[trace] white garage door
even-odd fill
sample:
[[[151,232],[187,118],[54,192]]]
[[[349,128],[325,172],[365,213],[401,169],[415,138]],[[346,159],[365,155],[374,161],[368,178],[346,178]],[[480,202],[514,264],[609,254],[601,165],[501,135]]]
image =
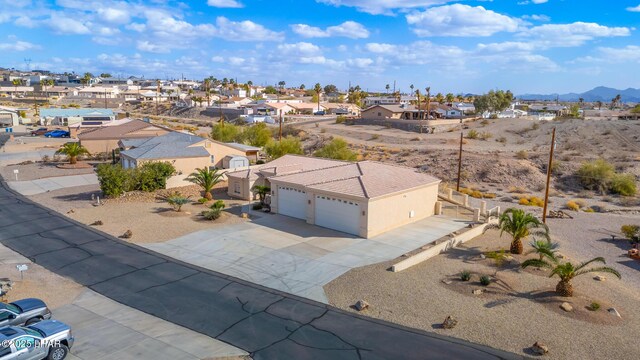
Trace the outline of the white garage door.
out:
[[[315,224],[324,227],[355,235],[359,235],[360,231],[360,208],[358,204],[353,201],[335,198],[327,196],[316,196],[315,203]]]
[[[278,186],[278,213],[284,215],[306,220],[307,198],[306,192],[292,188]]]

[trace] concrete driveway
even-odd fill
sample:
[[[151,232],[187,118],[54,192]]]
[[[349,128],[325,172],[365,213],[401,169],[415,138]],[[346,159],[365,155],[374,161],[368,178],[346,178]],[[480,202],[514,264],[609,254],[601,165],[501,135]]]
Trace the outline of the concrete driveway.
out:
[[[100,184],[99,183],[97,176],[94,172],[93,174],[88,174],[52,177],[33,180],[21,181],[6,181],[9,187],[23,195],[28,196],[71,187]]]
[[[225,358],[223,359],[238,359],[249,354],[242,350],[217,340],[120,304],[90,290],[86,290],[72,304],[53,310],[54,318],[70,325],[76,340],[68,360],[132,359],[151,360],[169,360],[178,359],[191,360]]]
[[[370,239],[363,239],[339,232],[311,225],[301,220],[279,215],[265,214],[250,222],[200,231],[163,243],[144,244],[146,247],[177,259],[265,286],[318,301],[328,303],[323,286],[351,269],[390,260],[434,241],[466,226],[466,222],[442,216],[431,217]]]

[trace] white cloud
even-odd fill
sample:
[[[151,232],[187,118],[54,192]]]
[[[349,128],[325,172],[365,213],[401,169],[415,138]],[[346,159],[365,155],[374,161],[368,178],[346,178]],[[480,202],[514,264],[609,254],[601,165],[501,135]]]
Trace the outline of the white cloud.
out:
[[[608,27],[594,23],[576,22],[571,24],[547,24],[534,27],[522,31],[518,36],[531,38],[536,43],[538,47],[571,47],[580,46],[589,41],[601,37],[618,37],[629,36],[631,33],[631,29],[626,27]]]
[[[640,46],[633,45],[629,45],[622,48],[602,47],[596,48],[596,56],[590,56],[582,57],[570,62],[571,63],[576,63],[580,62],[587,63],[640,63]]]
[[[125,27],[125,28],[138,32],[142,32],[146,30],[146,25],[141,23],[132,23],[126,26]]]
[[[221,8],[242,8],[243,4],[235,0],[208,0],[207,3],[209,6]]]
[[[17,51],[24,51],[36,49],[40,48],[39,46],[28,42],[18,40],[12,43],[0,43],[0,50]]]
[[[213,56],[211,59],[212,63],[213,62],[223,63],[224,62],[224,58],[221,56]]]
[[[481,43],[477,45],[477,50],[481,52],[492,53],[498,52],[521,51],[533,51],[536,47],[534,43],[528,42],[504,42],[500,43],[495,43],[483,44]]]
[[[534,14],[532,15],[526,15],[522,16],[523,19],[530,20],[538,21],[543,22],[547,22],[551,20],[551,19],[549,16],[545,15],[540,15]]]
[[[78,20],[68,17],[63,14],[56,13],[47,21],[47,25],[53,30],[57,33],[62,34],[87,34],[91,33],[88,27],[82,22]]]
[[[630,12],[640,12],[640,5],[633,7],[627,7],[626,10]]]
[[[400,1],[396,0],[316,0],[317,2],[335,6],[355,7],[359,11],[377,15],[379,14],[392,15],[394,10],[401,9],[424,8],[430,6],[443,4],[448,2],[451,0],[404,0]]]
[[[396,65],[420,65],[438,63],[447,68],[454,65],[461,65],[467,52],[456,46],[446,46],[434,44],[428,41],[418,41],[413,43],[404,45],[399,45],[384,43],[369,43],[365,45],[365,49],[370,52],[384,57]]]
[[[283,55],[292,56],[301,56],[299,57],[311,56],[321,54],[321,50],[318,46],[311,43],[305,42],[298,42],[300,43],[288,44],[281,44],[277,46],[278,51]]]
[[[111,8],[100,8],[97,10],[97,14],[99,17],[107,22],[114,24],[125,24],[129,23],[130,19],[129,12],[125,10],[121,9]]]
[[[331,26],[324,30],[318,27],[315,27],[304,24],[297,24],[291,25],[292,31],[297,34],[307,38],[334,37],[346,37],[354,39],[365,38],[369,37],[370,33],[362,24],[352,21],[346,21],[341,24],[335,26]]]
[[[531,0],[533,2],[531,3],[537,4],[541,4],[546,3],[549,1],[547,0]]]
[[[416,12],[406,15],[407,22],[414,27],[413,31],[419,36],[490,36],[498,32],[515,32],[518,28],[518,21],[510,17],[488,10],[481,6],[474,7],[460,4],[453,4],[438,7],[430,8],[422,12]]]
[[[229,64],[233,66],[239,66],[243,65],[246,61],[244,58],[238,57],[229,57],[228,60]]]
[[[145,40],[146,41],[138,41],[137,44],[136,48],[141,51],[155,53],[167,53],[171,50],[167,47],[162,45],[156,44],[150,42]]]
[[[216,36],[229,41],[281,41],[283,38],[283,34],[278,32],[272,31],[261,25],[248,20],[238,22],[230,20],[224,17],[218,17],[216,20],[216,24],[217,28],[214,32]]]

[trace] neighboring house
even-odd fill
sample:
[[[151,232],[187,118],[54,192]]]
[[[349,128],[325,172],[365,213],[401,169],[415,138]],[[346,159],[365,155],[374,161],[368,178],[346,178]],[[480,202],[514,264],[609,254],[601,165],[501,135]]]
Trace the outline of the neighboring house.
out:
[[[77,136],[81,144],[91,153],[109,153],[113,150],[121,148],[119,141],[127,139],[146,139],[153,137],[160,136],[172,132],[169,129],[140,120],[131,120],[112,126],[102,126],[97,128],[81,131]]]
[[[552,120],[558,117],[569,114],[569,108],[563,105],[549,104],[531,104],[528,109],[530,115],[537,116],[541,120]]]
[[[252,124],[264,122],[264,123],[275,124],[276,120],[272,117],[268,115],[261,115],[251,114],[244,117],[245,122],[248,124]]]
[[[359,117],[361,114],[361,109],[357,105],[348,103],[326,103],[325,106],[329,114],[340,115]]]
[[[363,110],[362,111],[361,115],[363,119],[402,119],[409,120],[418,119],[419,112],[416,108],[412,106],[398,105],[375,105],[370,107]]]
[[[226,103],[231,104],[237,106],[242,106],[247,105],[253,102],[254,101],[250,98],[242,97],[232,97],[227,100],[226,99]]]
[[[258,161],[260,151],[262,150],[261,148],[243,144],[237,143],[224,143],[228,146],[236,149],[246,157],[252,164]],[[225,169],[230,167],[224,166]]]
[[[179,132],[170,132],[163,135],[144,139],[123,139],[120,143],[121,147],[127,150],[120,151],[121,162],[124,168],[136,167],[145,162],[156,161],[164,161],[172,163],[178,172],[177,176],[187,175],[193,172],[198,168],[214,167],[224,169],[225,157],[232,156],[235,160],[239,157],[245,157],[242,167],[250,165],[246,155],[254,153],[254,148],[242,150],[236,144],[231,145]],[[238,167],[237,160],[233,164]]]
[[[450,119],[455,118],[459,118],[462,116],[462,112],[459,110],[454,108],[447,105],[439,104],[432,104],[430,111],[434,112],[435,117],[440,118],[445,118]]]
[[[112,99],[117,98],[119,93],[119,89],[115,87],[104,87],[97,86],[93,87],[88,87],[78,90],[78,97],[102,98]]]
[[[459,102],[461,103],[457,103],[453,104],[453,107],[463,112],[464,115],[471,115],[475,113],[476,111],[475,106],[471,103]]]
[[[44,108],[39,110],[40,114],[40,125],[51,125],[68,126],[87,121],[98,121],[102,122],[115,120],[115,115],[112,109],[94,108],[70,108],[66,109],[54,108]]]
[[[0,128],[12,127],[20,124],[20,119],[19,112],[17,109],[6,107],[0,107]]]
[[[319,111],[326,111],[326,107],[322,104],[321,103],[319,107],[317,103],[289,103],[290,106],[299,114],[312,114]]]
[[[291,155],[287,155],[262,166],[227,174],[228,180],[228,192],[230,196],[248,200],[252,198],[251,189],[255,184],[266,185],[271,188],[271,208],[272,212],[304,220],[308,223],[356,235],[365,238],[369,238],[413,222],[421,220],[434,214],[440,180],[427,174],[419,173],[410,168],[367,161],[353,163]]]
[[[3,95],[13,97],[24,97],[28,95],[26,94],[30,94],[34,92],[34,87],[28,86],[20,86],[16,87],[12,86],[4,86],[0,87],[0,95]]]

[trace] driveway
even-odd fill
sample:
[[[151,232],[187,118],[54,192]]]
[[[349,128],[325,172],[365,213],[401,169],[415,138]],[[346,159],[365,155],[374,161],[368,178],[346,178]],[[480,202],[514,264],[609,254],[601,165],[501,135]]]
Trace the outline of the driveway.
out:
[[[79,186],[94,185],[99,183],[98,179],[96,174],[85,174],[81,175],[76,175],[52,177],[40,179],[23,181],[8,181],[7,183],[9,187],[23,195],[28,196],[66,188]]]
[[[76,340],[68,360],[104,360],[109,359],[172,360],[176,359],[191,360],[224,358],[226,359],[239,358],[248,354],[244,351],[222,342],[120,304],[90,290],[86,290],[71,304],[53,310],[54,318],[70,325]]]
[[[224,342],[248,352],[254,360],[269,359],[476,359],[519,359],[521,356],[445,336],[409,328],[348,312],[323,304],[264,287],[172,259],[125,242],[85,226],[41,206],[7,189],[6,184],[0,180],[0,242],[49,270],[73,280],[120,303]]]
[[[144,244],[145,247],[183,261],[268,287],[328,304],[323,286],[350,270],[358,267],[391,260],[445,236],[466,226],[465,222],[442,216],[434,216],[369,239],[358,238],[347,234],[308,224],[302,220],[280,215],[261,214],[259,218],[249,222],[199,231],[164,243]]]

